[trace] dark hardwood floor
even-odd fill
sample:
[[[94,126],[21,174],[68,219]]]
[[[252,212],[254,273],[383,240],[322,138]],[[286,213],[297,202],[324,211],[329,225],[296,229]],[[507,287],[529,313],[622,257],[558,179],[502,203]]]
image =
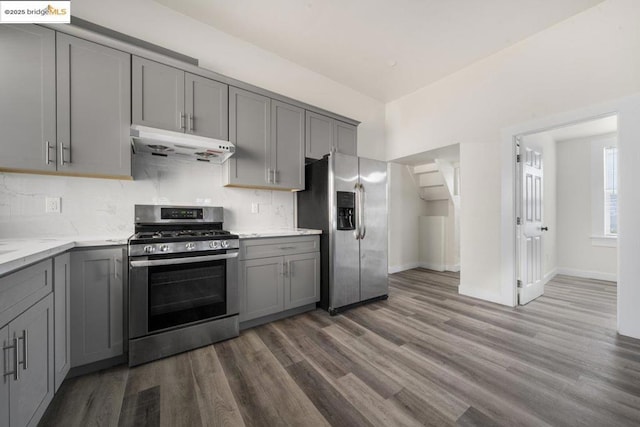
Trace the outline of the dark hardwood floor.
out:
[[[71,426],[207,426],[226,425],[230,426],[327,425],[341,426],[480,425],[624,426],[640,424],[640,341],[619,336],[615,332],[616,284],[559,276],[547,285],[545,295],[523,307],[509,308],[457,295],[458,275],[418,269],[390,275],[390,300],[354,309],[336,317],[317,311],[248,330],[235,339],[131,369],[124,366],[65,381],[40,425]]]

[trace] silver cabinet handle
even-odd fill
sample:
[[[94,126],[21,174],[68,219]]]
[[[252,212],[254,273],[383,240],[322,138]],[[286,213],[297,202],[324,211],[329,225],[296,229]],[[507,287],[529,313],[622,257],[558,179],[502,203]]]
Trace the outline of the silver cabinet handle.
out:
[[[279,247],[280,250],[287,250],[296,249],[296,246],[282,246],[284,247]]]
[[[131,267],[144,267],[157,266],[172,265],[183,264],[216,260],[230,259],[238,257],[238,251],[234,251],[226,254],[220,255],[201,256],[170,259],[146,260],[138,260],[130,261]]]
[[[14,336],[13,340],[13,345],[7,346],[3,346],[3,353],[9,350],[13,349],[14,355],[14,364],[13,371],[6,372],[2,373],[6,383],[6,377],[13,375],[15,381],[19,381],[18,358],[18,338]],[[6,368],[6,361],[5,363],[5,370]]]
[[[289,259],[287,262],[287,272],[289,277],[292,277],[293,273],[291,266],[291,262]]]
[[[267,168],[267,179],[266,177],[267,183],[275,183],[273,178],[274,174],[274,170],[270,168]]]
[[[278,183],[279,181],[279,171],[274,169],[273,172],[273,183]]]
[[[194,130],[194,123],[195,119],[193,115],[192,114],[188,114],[188,130],[189,132],[193,132]]]
[[[185,115],[183,112],[179,112],[178,115],[178,126],[180,130],[185,130]]]
[[[71,163],[71,160],[67,161],[65,159],[65,151],[70,151],[70,149],[69,147],[65,147],[63,142],[61,142],[59,143],[60,149],[60,164],[61,166],[65,166],[67,163]]]
[[[23,330],[22,333],[22,337],[17,338],[19,342],[20,338],[23,342],[23,361],[18,363],[22,365],[23,369],[23,370],[27,370],[28,366],[28,339],[27,330]],[[16,350],[16,354],[18,353]]]
[[[50,151],[53,149],[55,152],[55,147],[49,142],[51,141],[45,141],[45,160],[47,165],[54,163],[50,156]]]
[[[355,217],[355,223],[356,221],[354,232],[354,238],[357,240],[361,239],[360,234],[360,198],[359,185],[357,182],[354,187],[355,193],[356,202],[355,204],[355,208],[357,211]]]
[[[283,272],[283,276],[286,277],[288,276],[288,262],[287,264],[284,260],[282,264]]]
[[[363,185],[359,183],[360,195],[360,199],[359,197],[360,205],[359,213],[360,215],[360,239],[364,239],[366,235],[366,230],[364,214],[364,204],[365,190]]]
[[[114,277],[117,279],[121,279],[122,269],[122,259],[120,258],[115,258],[114,267]]]

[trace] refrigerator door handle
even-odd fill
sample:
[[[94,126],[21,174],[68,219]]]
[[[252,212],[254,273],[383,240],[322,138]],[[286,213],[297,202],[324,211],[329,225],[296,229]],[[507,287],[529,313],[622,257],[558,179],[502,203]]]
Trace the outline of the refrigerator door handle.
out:
[[[359,237],[361,240],[365,238],[366,232],[365,220],[364,215],[364,204],[365,190],[363,185],[359,183],[359,205],[360,203],[359,209],[359,213],[360,217],[359,222]]]
[[[356,202],[355,203],[355,208],[357,211],[355,217],[355,221],[354,238],[357,240],[361,239],[360,238],[360,200],[359,183],[356,183],[354,186]]]

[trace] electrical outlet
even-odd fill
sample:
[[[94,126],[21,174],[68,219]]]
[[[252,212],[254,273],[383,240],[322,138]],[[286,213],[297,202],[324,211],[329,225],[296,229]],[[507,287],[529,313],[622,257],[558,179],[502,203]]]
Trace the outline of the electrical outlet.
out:
[[[61,213],[61,198],[59,197],[46,197],[45,200],[45,212],[48,213]]]
[[[254,214],[260,213],[259,212],[259,204],[257,203],[252,203],[251,206],[251,213]]]

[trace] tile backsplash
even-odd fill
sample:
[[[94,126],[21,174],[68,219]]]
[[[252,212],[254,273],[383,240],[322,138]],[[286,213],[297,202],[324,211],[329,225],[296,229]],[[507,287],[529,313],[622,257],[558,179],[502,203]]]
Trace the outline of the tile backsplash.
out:
[[[25,174],[0,173],[0,238],[17,238],[71,236],[125,236],[133,233],[133,204],[211,205],[224,207],[224,225],[226,229],[252,229],[293,227],[295,192],[229,188],[222,186],[222,166],[177,159],[156,157],[139,153],[133,156],[134,181],[125,181]],[[45,197],[61,197],[61,213],[45,213]],[[258,203],[259,213],[251,213],[252,203]]]

